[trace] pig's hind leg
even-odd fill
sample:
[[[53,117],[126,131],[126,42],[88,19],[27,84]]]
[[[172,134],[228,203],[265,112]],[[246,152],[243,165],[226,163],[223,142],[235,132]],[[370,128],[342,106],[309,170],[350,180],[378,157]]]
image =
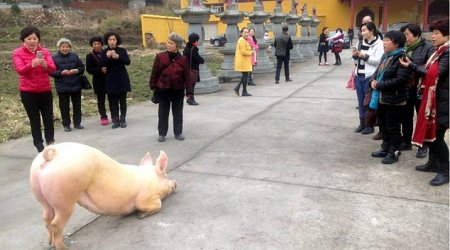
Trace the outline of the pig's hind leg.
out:
[[[66,249],[64,244],[63,235],[64,227],[67,222],[72,214],[75,208],[75,203],[70,202],[66,205],[58,204],[55,208],[55,214],[54,218],[51,223],[51,227],[53,235],[53,241],[54,245],[57,250],[62,250]]]
[[[137,200],[137,204],[136,205],[138,212],[138,218],[141,219],[156,213],[160,211],[162,206],[162,204],[161,200],[159,196],[155,196],[150,198],[141,200]]]

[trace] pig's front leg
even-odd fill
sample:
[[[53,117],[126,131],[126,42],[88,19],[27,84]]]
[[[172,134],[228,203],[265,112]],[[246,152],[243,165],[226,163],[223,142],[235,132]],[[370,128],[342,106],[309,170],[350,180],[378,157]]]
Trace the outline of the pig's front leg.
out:
[[[160,211],[162,206],[162,202],[161,201],[160,196],[154,196],[137,202],[138,217],[139,219],[143,219],[144,218]]]

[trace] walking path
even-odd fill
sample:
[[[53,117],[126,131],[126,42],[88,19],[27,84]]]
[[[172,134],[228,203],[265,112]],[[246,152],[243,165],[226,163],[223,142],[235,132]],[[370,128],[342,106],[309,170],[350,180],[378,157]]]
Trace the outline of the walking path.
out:
[[[415,158],[415,150],[403,152],[398,163],[384,166],[379,159],[370,158],[370,153],[378,149],[380,142],[353,132],[358,122],[355,92],[344,89],[352,68],[349,49],[342,53],[343,66],[318,67],[316,59],[293,65],[290,72],[294,82],[285,83],[284,78],[275,86],[273,74],[254,75],[258,86],[248,88],[253,97],[236,97],[233,92],[234,83],[224,83],[220,91],[212,94],[196,96],[199,106],[184,106],[184,141],[174,140],[170,125],[167,142],[157,143],[157,106],[147,102],[130,107],[127,119],[128,127],[115,129],[100,126],[97,118],[84,119],[83,123],[86,128],[68,133],[58,128],[55,137],[57,142],[76,141],[96,147],[120,162],[137,164],[148,150],[155,157],[161,149],[169,154],[169,176],[178,182],[177,192],[165,200],[159,213],[141,220],[134,216],[116,217],[98,216],[78,207],[65,228],[71,250],[80,249],[449,249],[449,186],[432,187],[427,183],[435,174],[414,171],[414,166],[425,162]],[[36,154],[31,137],[27,136],[11,142],[0,144],[0,249],[48,249],[41,209],[31,192],[29,185],[29,166]]]

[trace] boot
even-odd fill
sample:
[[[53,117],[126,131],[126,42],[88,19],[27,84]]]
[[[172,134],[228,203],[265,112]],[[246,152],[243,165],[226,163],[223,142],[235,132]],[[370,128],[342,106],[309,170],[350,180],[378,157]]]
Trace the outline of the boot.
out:
[[[247,92],[247,82],[243,83],[243,89],[242,96],[253,96],[251,94]]]
[[[255,82],[254,84],[252,73],[250,71],[249,75],[248,84],[250,86],[256,86]]]
[[[126,128],[127,126],[125,116],[121,116],[120,119],[120,127],[122,128]]]
[[[189,96],[189,98],[187,99],[187,103],[190,105],[199,105],[195,100],[193,95]]]
[[[401,151],[396,151],[393,153],[388,153],[386,156],[382,161],[383,164],[392,164],[398,161],[399,160],[399,156],[401,153]]]
[[[242,83],[243,82],[239,82],[238,84],[234,89],[235,94],[238,96],[239,96],[239,93],[240,87]]]
[[[119,125],[119,121],[118,117],[113,117],[112,120],[112,129],[118,128],[120,124]]]

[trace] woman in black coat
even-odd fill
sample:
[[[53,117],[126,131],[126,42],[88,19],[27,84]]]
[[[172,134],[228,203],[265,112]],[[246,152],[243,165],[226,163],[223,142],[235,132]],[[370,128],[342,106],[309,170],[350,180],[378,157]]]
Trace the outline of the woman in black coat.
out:
[[[328,40],[327,42],[328,34],[328,27],[324,27],[322,30],[322,33],[320,34],[318,47],[319,57],[319,66],[327,65],[328,67],[327,58],[327,52],[329,51]],[[325,63],[324,64],[321,62],[322,56],[323,55]]]
[[[393,30],[386,33],[383,42],[385,52],[377,69],[373,75],[370,84],[375,93],[379,93],[379,96],[373,94],[370,106],[373,110],[378,108],[378,117],[380,130],[383,136],[383,141],[381,146],[381,150],[372,153],[372,157],[376,157],[383,158],[382,164],[391,164],[397,162],[399,158],[402,138],[401,133],[401,118],[404,112],[408,95],[408,85],[411,73],[409,69],[400,66],[399,58],[404,54],[405,36],[399,31]]]
[[[200,38],[198,34],[192,32],[189,36],[189,42],[187,43],[185,49],[184,47],[183,55],[187,57],[189,63],[192,70],[197,70],[198,73],[197,82],[200,82],[200,78],[199,65],[204,63],[204,59],[199,55],[199,50],[197,46]],[[192,91],[192,95],[188,96],[187,103],[190,105],[198,105],[198,104],[195,100],[194,95],[194,91]],[[195,81],[193,84],[193,90],[195,87]]]
[[[449,22],[448,18],[433,23],[430,27],[432,34],[431,40],[436,50],[424,65],[419,65],[407,58],[400,63],[405,67],[410,68],[422,77],[418,89],[424,95],[421,104],[418,114],[413,139],[413,144],[419,146],[427,143],[429,147],[429,159],[427,163],[423,165],[416,166],[416,170],[427,172],[437,172],[437,175],[430,181],[430,185],[436,186],[445,184],[449,182],[449,150],[445,140],[445,134],[449,127],[449,47],[450,43],[449,38]]]
[[[59,101],[59,106],[61,113],[62,123],[65,132],[71,132],[70,105],[70,101],[72,101],[73,111],[73,118],[74,128],[81,129],[85,128],[81,124],[81,118],[82,114],[81,109],[81,95],[82,85],[80,78],[84,71],[84,65],[77,55],[71,51],[72,49],[72,44],[70,40],[66,38],[61,38],[57,43],[58,51],[52,57],[56,67],[56,70],[50,74],[55,80],[56,92],[57,90]]]
[[[131,92],[131,87],[128,73],[125,66],[130,65],[131,61],[125,48],[117,47],[122,44],[122,40],[118,33],[112,32],[107,32],[103,37],[104,43],[107,44],[107,48],[102,51],[100,65],[106,68],[105,85],[105,89],[108,96],[108,100],[112,119],[112,128],[114,129],[118,127],[124,128],[128,125],[126,123],[127,101],[126,103],[127,92]],[[120,120],[119,117],[119,109],[120,111]]]
[[[103,43],[102,37],[98,36],[90,37],[89,43],[93,50],[92,52],[86,55],[86,70],[88,73],[93,75],[93,86],[94,92],[97,97],[97,101],[98,111],[100,115],[100,121],[101,125],[105,126],[109,123],[107,114],[106,113],[105,102],[106,98],[105,81],[106,67],[102,67],[100,64],[102,51]]]

